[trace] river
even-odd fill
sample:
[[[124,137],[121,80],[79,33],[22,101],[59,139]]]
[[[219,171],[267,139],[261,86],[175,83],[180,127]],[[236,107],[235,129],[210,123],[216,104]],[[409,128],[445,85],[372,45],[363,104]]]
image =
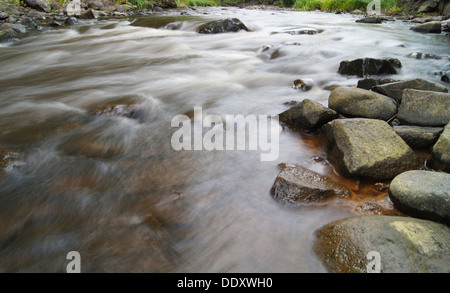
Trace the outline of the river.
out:
[[[285,102],[310,98],[327,106],[330,85],[353,86],[358,80],[337,74],[340,61],[363,57],[397,57],[404,65],[395,79],[421,78],[440,83],[436,72],[448,67],[449,39],[443,35],[419,34],[409,30],[410,24],[398,20],[379,25],[357,24],[355,15],[273,10],[258,10],[216,7],[166,11],[152,15],[83,21],[69,28],[38,33],[16,43],[0,45],[0,149],[9,149],[21,153],[22,165],[0,174],[0,272],[66,272],[68,251],[78,251],[81,255],[81,272],[326,272],[312,250],[315,230],[331,221],[358,214],[355,210],[356,199],[343,204],[333,203],[293,209],[282,206],[271,197],[270,190],[278,173],[280,163],[300,164],[320,173],[338,178],[326,160],[326,153],[315,138],[284,128],[279,135],[279,157],[273,161],[260,161],[260,152],[251,150],[175,151],[170,144],[175,128],[170,126],[172,118],[179,114],[192,115],[194,107],[201,107],[204,115],[276,115],[287,109]],[[252,31],[212,35],[200,35],[194,31],[201,23],[229,17],[238,17]],[[91,115],[96,106],[113,103],[132,104],[139,108],[137,120],[119,116]],[[293,81],[299,78],[312,78],[315,86],[309,91],[303,92],[292,88]],[[444,59],[417,60],[406,56],[414,51],[439,55]],[[361,191],[360,182],[348,181],[356,198],[379,195]],[[322,32],[315,35],[286,33],[311,27]],[[164,28],[170,22],[178,30]],[[262,49],[267,45],[274,46],[266,52]]]

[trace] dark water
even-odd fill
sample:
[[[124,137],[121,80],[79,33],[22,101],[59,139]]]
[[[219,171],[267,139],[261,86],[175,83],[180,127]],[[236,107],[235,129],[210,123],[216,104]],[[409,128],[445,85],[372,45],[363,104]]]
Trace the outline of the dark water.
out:
[[[301,164],[320,173],[338,178],[326,161],[326,155],[316,139],[285,129],[280,133],[280,153],[277,161],[261,162],[259,151],[173,151],[170,142],[174,129],[169,126],[174,115],[192,113],[194,107],[202,107],[204,115],[275,115],[287,109],[285,102],[310,98],[326,105],[329,92],[327,86],[356,84],[357,80],[336,74],[340,61],[362,57],[392,57],[400,59],[404,66],[396,79],[420,78],[440,82],[434,72],[448,69],[449,39],[443,35],[423,35],[409,31],[409,25],[399,21],[378,25],[355,24],[355,16],[322,13],[206,8],[188,12],[192,15],[182,16],[176,10],[152,16],[110,19],[81,23],[69,29],[49,31],[0,48],[0,149],[9,149],[21,154],[21,164],[2,173],[0,179],[0,272],[65,272],[67,252],[75,250],[81,254],[81,272],[325,272],[324,268],[312,252],[313,231],[334,220],[358,214],[354,209],[360,198],[383,199],[383,195],[360,183],[343,179],[354,191],[354,199],[345,204],[331,204],[308,208],[287,209],[271,198],[270,189],[279,171],[277,165],[284,162]],[[207,21],[227,17],[239,17],[253,31],[218,35],[198,35],[194,28]],[[132,104],[139,108],[138,119],[116,116],[96,116],[91,113],[97,106],[111,103]],[[314,79],[314,88],[307,92],[296,91],[290,86],[297,77]],[[439,60],[419,60],[405,57],[412,52],[430,53],[446,57]],[[324,31],[315,35],[297,35],[284,32],[312,27]],[[178,30],[163,29],[169,23]],[[262,52],[265,45],[273,45],[270,50]]]

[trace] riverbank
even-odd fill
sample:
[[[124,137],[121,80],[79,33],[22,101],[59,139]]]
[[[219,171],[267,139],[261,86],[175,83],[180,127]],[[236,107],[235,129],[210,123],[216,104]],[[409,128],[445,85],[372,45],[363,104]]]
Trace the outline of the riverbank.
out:
[[[11,2],[0,2],[0,42],[14,42],[36,32],[55,29],[76,24],[79,19],[85,20],[102,18],[103,17],[123,17],[141,15],[149,15],[162,12],[166,9],[179,9],[181,14],[187,14],[196,10],[196,8],[191,6],[182,6],[178,7],[175,3],[168,1],[159,2],[159,6],[155,6],[147,9],[141,9],[137,6],[129,3],[123,4],[116,4],[108,0],[90,0],[82,1],[80,14],[70,17],[67,12],[67,7],[61,7],[57,2],[53,1],[49,4],[44,0],[29,2],[35,4],[27,4],[25,1],[22,7]],[[386,11],[388,15],[395,16],[402,20],[415,22],[444,21],[448,19],[448,16],[439,15],[435,12],[427,13],[420,13],[420,15],[400,13],[397,11],[390,13]],[[283,11],[297,11],[298,9],[294,7],[290,7],[269,5],[243,5],[236,5],[240,8],[249,9]],[[360,10],[356,10],[348,13],[364,16],[365,12]],[[330,13],[343,13],[339,10],[331,10]],[[228,9],[227,5],[221,9]]]

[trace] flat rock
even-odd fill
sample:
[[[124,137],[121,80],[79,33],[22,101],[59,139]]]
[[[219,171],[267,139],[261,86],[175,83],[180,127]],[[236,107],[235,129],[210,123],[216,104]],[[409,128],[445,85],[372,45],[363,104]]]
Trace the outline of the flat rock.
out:
[[[330,109],[315,101],[308,99],[306,99],[301,102],[290,108],[279,115],[279,120],[284,123],[295,129],[304,130],[309,132],[314,131],[330,121],[339,117],[338,113],[334,110]]]
[[[386,96],[367,90],[356,88],[336,88],[331,93],[328,100],[328,107],[348,117],[359,117],[377,119],[387,120],[394,116],[397,112],[397,103],[392,99]]]
[[[354,118],[352,119],[337,119],[327,123],[324,127],[324,133],[328,142],[328,159],[339,172],[345,176],[358,177],[363,177],[382,180],[385,179],[391,179],[402,172],[413,169],[417,169],[420,165],[420,161],[414,152],[395,132],[385,121],[372,119]]]
[[[416,149],[425,149],[430,147],[434,145],[438,139],[444,128],[442,127],[425,127],[417,126],[401,125],[399,126],[394,126],[393,129],[411,148]]]
[[[338,73],[345,75],[356,75],[360,77],[363,77],[367,75],[378,75],[393,74],[397,74],[397,69],[402,67],[401,63],[398,59],[392,58],[381,59],[367,58],[361,58],[350,61],[346,60],[341,62],[338,71]]]
[[[398,114],[397,118],[404,124],[424,126],[445,126],[450,120],[450,93],[414,90],[412,89],[405,89],[403,93],[402,100],[398,110]]]
[[[400,103],[402,98],[403,92],[406,89],[411,89],[427,91],[444,92],[448,92],[447,88],[437,84],[436,84],[419,78],[413,80],[394,82],[375,86],[372,90],[379,93],[390,97],[394,99]]]
[[[436,170],[442,170],[446,172],[450,173],[450,122],[445,127],[443,132],[434,146],[431,155],[431,159],[432,167]]]
[[[369,16],[371,17],[367,17],[360,19],[359,19],[354,22],[359,23],[378,24],[381,24],[383,20],[382,18],[375,16]]]
[[[287,205],[294,206],[311,203],[319,203],[329,201],[330,199],[341,198],[345,198],[350,196],[349,190],[344,186],[325,176],[324,176],[300,166],[294,165],[284,164],[282,170],[277,177],[271,191],[273,197],[277,200]]]
[[[407,217],[370,215],[366,216],[351,217],[333,222],[319,229],[315,233],[314,251],[329,272],[338,273],[365,273],[374,268],[372,263],[374,259],[367,254],[373,251],[379,254],[380,262],[379,271],[383,273],[450,273],[450,228],[444,225],[430,221]]]
[[[442,26],[440,21],[430,21],[432,22],[428,22],[414,26],[412,29],[413,31],[421,33],[433,33],[440,34],[442,30],[441,26]]]
[[[388,83],[396,82],[396,80],[390,79],[372,78],[366,78],[358,81],[357,86],[357,88],[366,89],[366,90],[370,90],[376,86]]]
[[[45,0],[23,0],[22,2],[27,6],[36,10],[44,12],[49,12],[51,11],[51,7],[49,3]]]
[[[418,171],[414,170],[402,173],[395,177],[390,184],[389,193],[392,200],[397,208],[414,217],[432,220],[442,222],[446,224],[450,224],[450,174],[441,172],[425,171]]]

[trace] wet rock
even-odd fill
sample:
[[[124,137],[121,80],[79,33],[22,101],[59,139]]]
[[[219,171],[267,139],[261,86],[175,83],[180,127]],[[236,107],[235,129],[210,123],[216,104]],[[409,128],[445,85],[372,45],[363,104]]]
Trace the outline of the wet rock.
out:
[[[0,30],[12,29],[18,34],[25,34],[27,31],[26,27],[24,25],[16,23],[4,23],[0,25]]]
[[[344,176],[373,178],[378,180],[391,179],[402,172],[413,169],[417,169],[420,165],[420,161],[414,152],[395,132],[387,123],[381,120],[357,118],[351,119],[338,119],[330,122],[324,126],[324,133],[328,142],[328,150],[329,160],[338,171]]]
[[[371,90],[390,97],[394,99],[400,104],[402,97],[404,89],[413,89],[427,91],[444,92],[448,92],[447,88],[437,84],[418,78],[413,80],[394,82],[376,86]]]
[[[339,117],[338,113],[333,110],[328,108],[317,102],[309,99],[304,99],[303,101],[290,108],[279,115],[279,120],[295,129],[304,130],[309,132],[314,131],[330,121]]]
[[[414,90],[412,89],[405,89],[403,93],[402,100],[398,110],[398,114],[397,118],[404,124],[423,126],[445,126],[450,120],[450,93]]]
[[[418,59],[428,59],[441,60],[442,58],[441,56],[433,54],[417,52],[415,52],[408,54],[406,57]]]
[[[59,27],[63,25],[59,22],[55,20],[54,20],[52,21],[48,24],[48,25],[52,27]]]
[[[298,79],[294,81],[294,83],[293,88],[298,89],[300,89],[306,91],[310,90],[313,86],[313,81],[314,80],[305,78],[306,79]]]
[[[24,5],[25,5],[31,8],[35,9],[39,11],[46,12],[50,12],[51,10],[50,4],[45,0],[23,0]]]
[[[68,25],[73,25],[78,23],[78,19],[75,17],[71,16],[69,17],[65,20],[65,24]]]
[[[371,17],[367,17],[360,19],[359,19],[354,22],[358,23],[362,23],[375,24],[381,24],[382,22],[382,18],[375,16],[369,16]]]
[[[88,10],[80,15],[80,19],[97,19],[99,17],[99,13],[96,11],[92,9],[88,9]]]
[[[287,33],[293,35],[302,35],[306,34],[309,35],[313,35],[318,34],[323,32],[323,30],[311,28],[302,28],[302,29],[286,31],[285,33]]]
[[[396,82],[398,80],[390,79],[371,78],[364,78],[366,79],[359,80],[357,84],[357,88],[365,89],[366,90],[370,90],[374,87],[378,85],[380,85],[388,83]]]
[[[450,174],[441,172],[425,171],[407,171],[395,177],[390,184],[389,193],[392,200],[397,208],[414,217],[442,222],[448,225],[450,224]]]
[[[102,116],[118,116],[130,118],[138,118],[141,113],[141,112],[137,107],[135,104],[131,103],[132,104],[108,104],[100,105],[95,109],[92,112],[93,115]]]
[[[337,88],[331,92],[328,101],[328,106],[339,113],[349,117],[358,117],[387,120],[394,116],[397,112],[397,103],[392,99],[383,95],[367,90],[356,88]]]
[[[9,150],[0,150],[0,169],[9,170],[13,169],[21,165],[23,164],[20,160],[21,156],[20,153]]]
[[[9,14],[5,12],[0,12],[0,20],[5,20],[9,18]]]
[[[443,72],[441,77],[441,81],[448,82],[450,82],[450,71],[445,71],[447,72]]]
[[[304,204],[325,202],[337,198],[345,198],[350,196],[350,193],[346,187],[334,181],[329,178],[300,166],[285,164],[282,170],[277,177],[271,191],[273,197],[277,200],[284,204],[292,206],[298,206]]]
[[[385,59],[363,58],[350,61],[341,61],[339,68],[338,73],[345,75],[356,75],[360,77],[363,77],[367,75],[398,74],[396,69],[401,68],[401,62],[397,59],[391,58]]]
[[[431,156],[432,167],[436,170],[442,170],[446,172],[450,173],[450,122],[445,127],[443,132],[434,146],[432,151]]]
[[[362,215],[383,215],[398,216],[403,215],[394,208],[392,203],[387,194],[386,195],[386,200],[383,201],[389,201],[389,205],[381,201],[366,201],[360,204],[359,204],[355,207],[355,211]]]
[[[425,220],[406,217],[369,215],[365,216],[352,217],[330,223],[315,232],[316,240],[314,246],[314,251],[329,272],[350,273],[364,273],[374,269],[372,265],[373,258],[368,258],[368,253],[372,251],[379,253],[380,259],[380,272],[385,273],[449,273],[450,269],[448,265],[450,258],[450,229],[445,225]]]
[[[249,31],[247,27],[240,20],[236,18],[230,18],[226,19],[209,22],[198,27],[197,32],[203,34],[214,34],[230,32],[237,32],[241,30],[248,31]]]
[[[426,127],[416,126],[402,125],[400,126],[394,126],[393,129],[411,148],[416,149],[425,149],[430,147],[434,145],[438,139],[443,130],[443,127]]]
[[[412,29],[413,31],[421,33],[433,33],[440,34],[442,30],[441,27],[441,22],[439,21],[430,21],[432,22],[428,22],[414,26]]]
[[[0,30],[0,42],[10,42],[16,39],[18,34],[13,29],[9,28],[7,29]]]

